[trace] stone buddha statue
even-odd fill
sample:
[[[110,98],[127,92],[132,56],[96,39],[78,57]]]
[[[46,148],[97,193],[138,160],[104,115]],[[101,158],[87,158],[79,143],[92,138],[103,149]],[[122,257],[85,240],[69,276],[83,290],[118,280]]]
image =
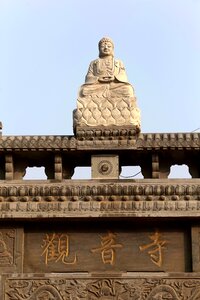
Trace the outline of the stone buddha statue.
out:
[[[100,40],[98,45],[99,51],[99,58],[90,63],[85,79],[85,83],[80,87],[78,95],[77,106],[77,110],[75,111],[74,118],[75,127],[78,126],[105,127],[122,126],[135,128],[136,132],[140,132],[140,112],[136,104],[136,99],[132,85],[128,81],[124,65],[123,65],[122,61],[114,58],[114,45],[112,39],[105,37]]]
[[[114,44],[110,38],[102,38],[99,42],[99,58],[91,62],[85,80],[85,84],[81,87],[80,92],[80,96],[97,95],[105,97],[113,97],[118,95],[122,96],[126,96],[133,97],[134,93],[132,86],[129,84],[123,63],[119,60],[114,59]]]

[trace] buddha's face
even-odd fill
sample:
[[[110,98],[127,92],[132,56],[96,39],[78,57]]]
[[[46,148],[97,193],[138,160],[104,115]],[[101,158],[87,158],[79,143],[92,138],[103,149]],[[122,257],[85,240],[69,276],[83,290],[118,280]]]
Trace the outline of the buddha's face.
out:
[[[101,57],[106,56],[113,55],[113,49],[114,51],[112,43],[108,41],[104,41],[106,42],[102,42],[99,47],[100,58]]]

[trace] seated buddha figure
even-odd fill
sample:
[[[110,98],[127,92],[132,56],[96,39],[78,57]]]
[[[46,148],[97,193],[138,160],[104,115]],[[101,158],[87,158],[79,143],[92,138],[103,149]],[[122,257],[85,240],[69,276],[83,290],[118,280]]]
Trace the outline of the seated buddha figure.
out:
[[[123,63],[119,60],[114,58],[114,45],[111,39],[106,37],[101,39],[98,44],[99,50],[99,58],[91,62],[85,79],[85,83],[80,87],[77,102],[77,109],[74,113],[74,128],[77,126],[130,126],[136,128],[137,133],[140,129],[140,111],[137,106],[136,99],[132,85],[128,81],[125,69]]]
[[[81,86],[79,95],[84,97],[93,94],[101,95],[105,97],[109,97],[122,96],[129,97],[134,96],[134,92],[132,86],[129,84],[123,63],[119,60],[114,59],[114,44],[110,38],[102,38],[99,42],[98,47],[99,45],[99,58],[91,62],[85,79],[85,84]]]

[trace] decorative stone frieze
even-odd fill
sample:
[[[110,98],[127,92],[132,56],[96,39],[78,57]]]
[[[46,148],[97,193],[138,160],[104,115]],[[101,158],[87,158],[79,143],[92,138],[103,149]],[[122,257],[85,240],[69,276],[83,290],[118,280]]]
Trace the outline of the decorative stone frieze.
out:
[[[163,299],[184,300],[198,300],[200,296],[200,280],[198,275],[187,274],[178,276],[167,276],[156,273],[151,273],[145,276],[130,275],[120,276],[109,274],[106,276],[78,276],[74,274],[54,276],[54,277],[46,275],[39,277],[35,277],[31,275],[16,278],[9,276],[4,280],[5,300],[22,299],[30,300],[37,299],[49,299],[66,300],[70,299],[97,300],[101,299],[124,300],[134,299],[141,300]]]
[[[26,184],[21,183],[3,184],[0,185],[0,215],[4,218],[9,218],[14,215],[17,218],[38,218],[41,212],[43,212],[42,217],[48,218],[53,216],[57,218],[69,216],[75,217],[82,216],[82,211],[84,211],[84,216],[102,216],[107,217],[111,216],[134,217],[140,216],[147,217],[165,216],[172,217],[176,216],[195,217],[199,216],[200,206],[200,185],[194,180],[189,184],[182,182],[173,184],[173,179],[164,184],[160,179],[157,183],[152,179],[141,183],[142,180],[129,181],[129,183],[123,183],[123,181],[102,183],[92,180],[92,184],[85,181],[75,181],[73,185],[70,181],[63,181],[63,183],[46,183],[42,182]]]

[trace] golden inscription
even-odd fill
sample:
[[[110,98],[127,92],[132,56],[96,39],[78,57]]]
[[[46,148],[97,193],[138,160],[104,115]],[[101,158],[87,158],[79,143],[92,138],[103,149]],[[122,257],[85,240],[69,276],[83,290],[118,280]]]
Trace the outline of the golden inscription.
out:
[[[116,242],[115,240],[117,235],[111,232],[107,232],[109,233],[105,236],[100,236],[101,240],[101,246],[98,248],[92,249],[91,251],[92,253],[101,252],[101,254],[102,260],[104,264],[109,264],[113,265],[115,262],[115,257],[116,255],[115,250],[116,248],[120,248],[123,246],[120,244],[116,244]]]
[[[162,266],[163,259],[162,258],[162,249],[166,247],[163,246],[167,243],[167,241],[161,240],[160,241],[161,235],[160,233],[156,231],[154,234],[149,236],[149,238],[153,241],[150,243],[145,245],[139,246],[139,249],[142,251],[144,251],[150,248],[152,248],[152,250],[149,250],[148,253],[150,255],[151,261],[155,264],[160,267]]]
[[[42,241],[45,243],[41,246],[44,249],[41,255],[45,257],[45,264],[48,265],[48,263],[54,261],[54,262],[58,262],[60,261],[64,264],[69,265],[76,264],[77,260],[76,252],[73,259],[70,259],[69,242],[69,236],[66,234],[58,234],[52,233],[54,234],[46,234],[46,238]]]

